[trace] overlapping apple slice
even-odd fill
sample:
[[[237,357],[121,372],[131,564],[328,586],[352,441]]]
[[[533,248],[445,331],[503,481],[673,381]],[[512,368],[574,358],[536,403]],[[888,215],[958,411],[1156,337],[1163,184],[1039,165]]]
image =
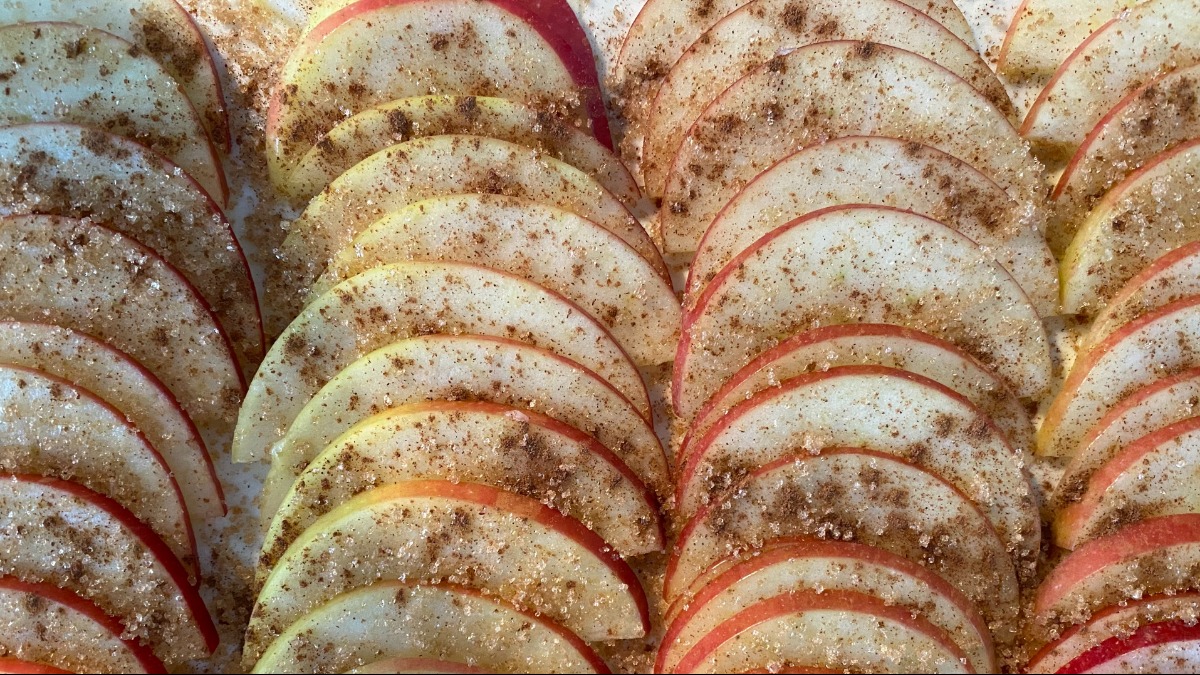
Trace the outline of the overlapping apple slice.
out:
[[[1041,173],[1022,140],[1003,113],[962,79],[931,61],[907,51],[873,43],[846,41],[820,43],[791,51],[748,74],[719,96],[693,125],[674,160],[660,215],[667,253],[695,252],[702,234],[719,212],[750,180],[795,150],[839,137],[868,135],[894,137],[926,144],[968,162],[997,182],[1014,198],[1023,203],[1038,194]]]
[[[1080,348],[1085,351],[1102,342],[1123,326],[1151,312],[1189,296],[1200,295],[1200,242],[1193,242],[1176,248],[1152,263],[1133,278],[1113,296],[1096,317],[1091,326],[1080,342]]]
[[[1050,369],[1048,344],[1040,319],[1017,283],[991,257],[956,231],[920,215],[888,208],[851,205],[816,212],[776,230],[737,257],[710,283],[693,309],[686,314],[673,380],[675,410],[685,420],[692,420],[699,409],[735,372],[789,336],[825,325],[856,323],[885,323],[913,328],[952,342],[993,370],[1020,396],[1036,396],[1048,386]]]
[[[142,363],[170,388],[186,412],[200,425],[228,430],[238,409],[244,386],[231,346],[207,305],[181,275],[155,254],[128,238],[89,221],[43,216],[0,218],[0,320],[49,322],[98,337]]]
[[[342,594],[308,613],[277,638],[254,667],[254,673],[404,672],[402,663],[413,672],[529,672],[608,673],[608,668],[586,643],[545,616],[524,612],[497,598],[488,597],[475,590],[453,585],[420,585],[391,581],[383,581]],[[382,658],[394,669],[372,668],[370,663]],[[446,668],[446,660],[467,661],[470,666]],[[438,661],[437,670],[427,669],[433,660]]]
[[[297,416],[273,457],[272,469],[266,479],[260,505],[265,518],[271,518],[302,471],[318,454],[354,425],[372,415],[391,408],[431,401],[486,401],[546,414],[597,439],[663,498],[670,496],[671,482],[666,457],[651,425],[626,398],[593,372],[569,360],[528,345],[497,337],[428,335],[394,343],[369,354],[350,365],[323,387]]]
[[[1144,625],[1127,637],[1113,638],[1087,652],[1064,667],[1065,672],[1097,673],[1191,673],[1200,667],[1200,627],[1193,621],[1174,621],[1162,623]]]
[[[1067,161],[1097,122],[1128,94],[1163,72],[1196,64],[1200,59],[1200,3],[1195,0],[1147,0],[1113,19],[1095,31],[1064,60],[1032,106],[1020,132],[1032,142],[1035,153],[1052,161]]]
[[[223,170],[201,119],[177,83],[153,57],[132,44],[104,31],[65,23],[37,22],[0,27],[0,63],[13,64],[4,74],[5,95],[0,106],[0,121],[6,126],[39,122],[68,122],[94,127],[136,140],[167,157],[190,174],[223,204],[228,196]]]
[[[987,247],[1020,284],[1043,317],[1057,313],[1059,298],[1057,263],[1047,247],[1041,225],[1041,211],[1023,209],[992,180],[967,163],[923,144],[896,138],[851,136],[808,147],[784,158],[752,180],[717,215],[700,242],[688,276],[687,295],[692,302],[728,262],[769,232],[804,214],[841,204],[876,204],[914,211],[950,226],[982,246]]]
[[[1050,76],[1071,53],[1094,31],[1102,26],[1123,10],[1135,5],[1141,0],[1023,0],[1015,13],[1006,33],[998,58],[998,71],[1008,79],[1018,81]]]
[[[649,195],[662,196],[672,162],[689,130],[713,100],[744,75],[769,62],[783,52],[816,43],[838,40],[851,40],[885,44],[923,56],[957,74],[1013,121],[1017,115],[1002,84],[975,50],[933,19],[899,0],[811,0],[799,6],[794,0],[752,0],[713,25],[681,56],[662,83],[649,113],[641,159],[641,168]]]
[[[264,352],[264,338],[256,291],[245,256],[225,216],[204,190],[174,164],[134,141],[90,128],[65,124],[30,124],[0,129],[0,214],[32,213],[92,219],[121,232],[148,246],[181,272],[202,294],[233,341],[245,373],[252,374]]]
[[[173,664],[210,655],[219,638],[200,596],[188,583],[186,571],[163,542],[152,531],[116,502],[74,483],[38,476],[7,475],[0,478],[0,573],[28,583],[50,583],[92,601],[124,626],[122,637],[146,642],[160,659]]]
[[[636,574],[601,539],[582,524],[534,500],[481,484],[438,481],[412,481],[378,487],[359,495],[321,518],[293,542],[267,579],[259,595],[247,629],[244,658],[251,663],[292,624],[341,593],[386,579],[419,583],[466,583],[545,615],[588,641],[640,638],[649,630],[648,604]]]

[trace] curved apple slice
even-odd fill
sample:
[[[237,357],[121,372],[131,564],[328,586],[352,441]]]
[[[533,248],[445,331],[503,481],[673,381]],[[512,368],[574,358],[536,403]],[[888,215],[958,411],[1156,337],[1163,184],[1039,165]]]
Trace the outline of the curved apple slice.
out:
[[[218,634],[198,592],[187,583],[187,573],[168,548],[149,528],[114,501],[77,484],[40,476],[7,475],[0,478],[0,573],[30,583],[51,583],[88,599],[124,625],[123,637],[149,643],[158,657],[170,664],[210,656],[218,643]]]
[[[275,512],[295,480],[316,456],[355,424],[372,415],[394,407],[439,400],[481,400],[539,412],[591,435],[629,466],[637,476],[664,498],[670,496],[671,482],[666,456],[651,425],[624,396],[593,372],[569,360],[525,344],[499,338],[431,335],[390,344],[352,363],[327,383],[298,415],[278,449],[265,482],[259,508],[268,518]]]
[[[531,499],[479,484],[438,481],[412,481],[377,487],[350,500],[319,519],[289,547],[261,589],[246,635],[244,658],[252,661],[292,624],[337,595],[382,580],[396,579],[421,583],[469,581],[474,586],[521,604],[556,621],[587,641],[640,638],[649,630],[648,604],[637,576],[599,537],[577,521]]]
[[[0,25],[34,22],[66,21],[107,31],[135,45],[155,58],[177,83],[197,110],[211,139],[228,150],[231,142],[226,106],[218,72],[201,30],[189,13],[175,0],[126,0],[118,3],[105,0],[61,0],[39,1],[19,0],[0,7]]]
[[[1126,325],[1084,355],[1077,361],[1047,412],[1037,435],[1040,455],[1073,456],[1077,454],[1088,431],[1130,394],[1162,377],[1200,366],[1197,356],[1200,342],[1200,297],[1190,297],[1167,306]]]
[[[667,253],[694,252],[701,237],[720,209],[756,176],[798,149],[843,136],[891,136],[928,145],[967,161],[1004,187],[1011,197],[1024,203],[1038,196],[1041,171],[1022,140],[1002,112],[957,75],[920,56],[894,47],[861,42],[825,42],[793,50],[748,74],[720,95],[690,129],[671,168],[660,218]],[[797,75],[820,72],[820,78]]]
[[[1062,260],[1063,312],[1093,315],[1131,279],[1157,259],[1175,249],[1200,238],[1200,206],[1187,196],[1193,194],[1200,169],[1200,139],[1176,147],[1152,160],[1107,193],[1081,226]]]
[[[1045,244],[1040,212],[1023,209],[994,182],[969,164],[929,146],[893,138],[852,136],[805,148],[788,156],[753,179],[719,212],[701,240],[688,274],[687,295],[692,302],[728,262],[773,230],[804,214],[842,204],[875,204],[913,211],[944,223],[993,252],[997,260],[1015,277],[1043,317],[1057,314],[1059,299],[1057,263]]]
[[[0,409],[4,410],[5,422],[0,427],[0,472],[42,475],[73,481],[117,501],[160,536],[182,563],[196,586],[200,580],[196,546],[186,505],[168,465],[137,428],[118,411],[93,393],[64,380],[29,368],[0,364]]]
[[[539,501],[585,524],[625,558],[663,550],[664,537],[655,499],[639,478],[613,453],[585,433],[538,412],[493,403],[436,401],[392,408],[360,422],[322,451],[299,476],[271,521],[259,559],[258,575],[261,583],[296,537],[322,516],[359,494],[378,485],[417,480],[436,480],[483,483]]]
[[[521,199],[491,195],[461,195],[424,200],[392,213],[370,227],[339,252],[309,293],[310,302],[340,282],[373,267],[405,261],[464,262],[503,271],[540,285],[576,303],[607,328],[636,364],[655,365],[672,361],[681,323],[681,308],[672,286],[633,249],[607,230],[586,219],[557,208]]]
[[[923,56],[961,77],[1013,121],[1017,115],[1005,89],[977,52],[927,15],[898,0],[810,0],[799,7],[794,0],[752,0],[716,23],[686,50],[663,81],[650,110],[641,159],[641,168],[649,195],[661,197],[674,158],[690,128],[711,102],[741,77],[770,62],[781,52],[827,41],[862,41],[885,44]]]
[[[1006,32],[998,59],[998,71],[1010,80],[1019,82],[1052,75],[1064,60],[1094,31],[1102,26],[1122,11],[1137,4],[1140,0],[1023,0]]]
[[[48,675],[69,674],[71,671],[64,670],[48,665],[41,663],[20,660],[15,658],[4,657],[0,659],[0,673],[25,674],[43,674]]]
[[[459,194],[499,194],[545,203],[590,219],[626,242],[668,278],[665,264],[646,231],[620,201],[584,172],[529,148],[499,140],[472,136],[433,136],[403,143],[378,152],[343,174],[311,202],[299,219],[294,222],[282,246],[283,263],[268,285],[286,317],[271,317],[275,320],[294,317],[311,285],[336,254],[368,226],[390,212],[429,198]]]
[[[5,96],[0,111],[0,121],[6,126],[39,122],[68,122],[101,129],[136,140],[162,154],[196,178],[221,204],[229,198],[223,170],[201,119],[177,83],[154,58],[136,46],[104,31],[66,23],[36,22],[0,27],[0,62],[10,64],[26,63],[4,72]]]
[[[24,660],[48,664],[74,672],[101,673],[163,673],[167,670],[150,649],[131,639],[121,638],[125,628],[92,602],[49,583],[26,583],[11,577],[0,577],[0,617],[5,629],[0,635],[0,643],[5,654]],[[4,672],[21,672],[14,670],[0,666]]]
[[[668,602],[675,601],[702,572],[724,556],[744,554],[777,537],[800,536],[847,539],[883,549],[933,570],[970,599],[984,614],[996,638],[1007,643],[1017,616],[1018,584],[1012,561],[988,520],[966,496],[936,476],[889,455],[866,450],[829,449],[818,455],[789,456],[754,472],[741,483],[736,495],[703,509],[683,528],[668,564],[663,594]]]
[[[382,580],[364,588],[344,593],[303,617],[277,639],[254,668],[255,673],[292,672],[372,672],[361,665],[381,657],[402,660],[438,658],[469,661],[469,667],[445,672],[526,672],[607,673],[609,669],[584,641],[546,617],[524,612],[499,599],[486,597],[478,591],[455,585],[418,585]]]
[[[1062,174],[1051,196],[1054,201],[1046,234],[1057,251],[1065,250],[1089,213],[1111,188],[1158,155],[1178,145],[1200,137],[1200,106],[1195,105],[1200,93],[1200,65],[1172,71],[1132,92],[1103,117],[1089,133]]]
[[[952,342],[993,370],[1020,396],[1036,396],[1049,385],[1050,363],[1048,343],[1041,321],[1016,282],[977,245],[945,225],[913,213],[889,208],[852,205],[817,211],[776,230],[730,262],[705,290],[695,306],[686,314],[674,372],[673,395],[676,412],[687,422],[733,374],[785,338],[823,325],[855,323],[887,323],[913,328]]]
[[[1095,31],[1062,63],[1031,108],[1020,132],[1032,142],[1036,154],[1055,160],[1066,160],[1078,148],[1094,125],[1126,95],[1164,71],[1194,65],[1200,62],[1200,3],[1195,0],[1148,0],[1119,15]]]
[[[996,666],[991,636],[982,617],[964,596],[935,574],[914,563],[875,547],[840,541],[800,540],[785,543],[733,565],[704,585],[694,597],[683,597],[674,604],[686,606],[668,625],[655,665],[655,673],[675,672],[680,660],[699,642],[726,620],[759,602],[775,596],[798,591],[840,592],[853,591],[873,597],[888,605],[908,608],[913,615],[920,615],[946,633],[965,654],[970,665],[978,672],[995,672]]]
[[[1068,664],[1065,672],[1092,673],[1193,673],[1200,667],[1200,627],[1193,621],[1178,620],[1170,622],[1144,625],[1127,637],[1111,638]]]
[[[793,378],[838,367],[855,365],[880,366],[904,370],[937,382],[965,398],[994,422],[1014,448],[1024,454],[1033,449],[1033,425],[1020,401],[997,377],[971,357],[949,343],[920,332],[897,326],[880,324],[844,324],[816,329],[791,337],[757,358],[731,378],[700,410],[681,445],[678,457],[682,460],[690,456],[690,443],[701,438],[736,405]]]
[[[633,177],[617,157],[594,137],[556,117],[554,106],[546,103],[523,103],[502,98],[482,96],[421,96],[400,99],[365,110],[338,124],[301,158],[297,166],[278,186],[294,198],[311,199],[344,172],[376,152],[392,145],[426,136],[462,134],[497,138],[535,149],[588,173],[632,209],[641,199],[641,194]]]
[[[413,673],[480,674],[490,672],[462,663],[445,660],[422,658],[394,658],[374,662],[345,672],[364,675],[369,674],[389,675],[394,674]]]
[[[264,337],[256,290],[246,258],[226,217],[203,189],[177,166],[134,141],[86,127],[63,124],[31,124],[0,129],[0,214],[44,214],[95,220],[133,238],[158,253],[199,289],[234,343],[244,371],[251,374],[264,353]]]
[[[752,605],[718,625],[682,658],[673,673],[732,673],[779,663],[822,661],[832,660],[850,663],[871,672],[971,673],[975,670],[966,664],[967,658],[942,630],[909,609],[894,606],[867,594],[843,590],[805,591],[780,594]]]
[[[1033,570],[1040,552],[1040,523],[1037,500],[1024,470],[1024,457],[1013,450],[992,422],[967,400],[931,380],[904,371],[876,366],[844,366],[797,377],[764,391],[737,406],[715,424],[704,437],[694,442],[678,477],[677,509],[684,518],[723,498],[728,491],[761,466],[772,464],[802,449],[813,454],[830,447],[862,447],[903,460],[946,481],[968,497],[986,515],[1020,571]]]
[[[252,382],[235,431],[232,451],[235,462],[260,461],[267,458],[299,413],[322,386],[355,360],[378,348],[405,338],[429,333],[478,334],[517,339],[564,356],[599,373],[635,403],[643,417],[650,417],[649,398],[638,370],[604,327],[569,300],[532,282],[488,268],[463,263],[409,262],[373,268],[341,283],[306,307],[274,344]]]
[[[203,300],[176,270],[133,240],[91,222],[45,215],[0,218],[0,320],[54,323],[99,338],[136,359],[168,385],[190,417],[202,426],[227,430],[239,406],[244,385],[227,337]]]
[[[1081,350],[1085,351],[1102,342],[1123,326],[1147,314],[1186,297],[1200,294],[1200,242],[1194,242],[1175,249],[1153,262],[1118,291],[1095,319],[1091,327],[1080,342]]]

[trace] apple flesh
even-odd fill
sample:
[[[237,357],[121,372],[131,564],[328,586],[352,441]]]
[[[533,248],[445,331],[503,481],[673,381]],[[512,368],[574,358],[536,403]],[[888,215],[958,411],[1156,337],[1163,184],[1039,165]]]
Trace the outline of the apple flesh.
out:
[[[366,665],[348,670],[347,673],[364,675],[371,674],[387,675],[391,674],[410,673],[480,674],[488,672],[465,664],[451,661],[422,658],[395,658],[373,662]]]
[[[251,672],[260,673],[292,672],[307,673],[355,672],[384,672],[363,668],[384,657],[386,663],[431,659],[467,661],[467,668],[448,669],[443,672],[527,672],[608,673],[608,668],[586,643],[546,617],[522,611],[501,600],[484,596],[478,591],[452,585],[420,585],[391,581],[382,581],[342,594],[310,612],[290,627],[271,646]]]
[[[1091,327],[1082,340],[1081,347],[1084,351],[1102,342],[1123,326],[1145,315],[1189,296],[1200,295],[1200,242],[1192,242],[1175,249],[1153,262],[1118,291],[1096,317]]]
[[[1023,0],[1006,32],[998,59],[998,71],[1011,81],[1020,82],[1051,76],[1060,65],[1089,35],[1122,11],[1137,4],[1141,0]]]

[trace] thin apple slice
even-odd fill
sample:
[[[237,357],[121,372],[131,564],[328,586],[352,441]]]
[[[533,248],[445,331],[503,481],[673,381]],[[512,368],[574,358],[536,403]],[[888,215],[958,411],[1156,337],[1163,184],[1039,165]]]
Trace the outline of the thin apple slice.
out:
[[[264,336],[255,287],[246,258],[227,219],[205,191],[176,165],[134,141],[82,126],[59,124],[31,124],[0,129],[0,214],[41,214],[92,219],[131,237],[155,251],[199,289],[235,345],[244,372],[251,374],[264,354]]]
[[[304,616],[275,641],[254,668],[255,673],[294,672],[309,673],[372,672],[361,667],[381,657],[393,659],[449,659],[468,662],[468,668],[445,672],[529,672],[608,673],[608,668],[586,643],[546,617],[524,612],[499,599],[484,596],[478,591],[455,585],[422,585],[382,580],[364,588],[342,594]]]
[[[826,325],[854,323],[888,323],[916,329],[952,342],[993,370],[1020,396],[1037,396],[1048,386],[1050,373],[1049,347],[1039,316],[1015,281],[993,259],[970,240],[946,226],[919,215],[890,208],[852,205],[818,211],[774,231],[729,263],[708,286],[694,308],[686,314],[674,372],[673,395],[676,412],[687,422],[737,370],[792,335]]]
[[[690,673],[728,673],[768,667],[772,664],[831,660],[850,663],[871,672],[974,673],[963,653],[943,631],[910,609],[894,606],[868,594],[844,590],[804,591],[783,593],[751,605],[718,625],[695,645],[671,672]]]
[[[395,579],[421,583],[465,582],[543,614],[588,641],[640,638],[649,630],[648,603],[636,574],[600,538],[581,523],[531,499],[481,484],[438,481],[412,481],[377,487],[350,500],[319,519],[290,546],[262,587],[247,630],[243,657],[251,663],[292,624],[337,595],[378,581]]]
[[[1051,196],[1054,201],[1046,234],[1056,251],[1065,250],[1089,213],[1109,190],[1158,155],[1178,145],[1200,137],[1200,107],[1196,103],[1200,93],[1200,64],[1169,72],[1129,94],[1100,120],[1088,134],[1062,174]]]
[[[50,675],[69,674],[71,671],[64,670],[48,665],[42,663],[26,661],[14,658],[4,657],[0,659],[0,673],[23,674],[39,674]]]
[[[1022,135],[1031,141],[1036,154],[1051,161],[1066,161],[1076,150],[1096,123],[1128,94],[1164,72],[1197,64],[1200,60],[1200,3],[1196,0],[1148,0],[1114,18],[1095,31],[1064,60],[1029,111],[1021,130]]]
[[[376,267],[343,282],[310,304],[276,341],[251,384],[236,429],[232,451],[235,462],[260,461],[268,458],[299,412],[324,384],[362,355],[406,337],[435,333],[488,335],[516,339],[562,355],[598,373],[636,403],[641,414],[648,419],[651,405],[639,372],[605,328],[571,301],[534,283],[503,272],[465,263],[409,262]]]
[[[932,380],[899,370],[877,366],[843,366],[786,380],[738,405],[693,443],[678,476],[677,509],[684,518],[720,500],[749,473],[802,450],[815,454],[828,447],[860,447],[896,457],[938,477],[966,495],[988,518],[1023,577],[1034,570],[1040,551],[1040,523],[1037,500],[1024,469],[1025,457],[1013,450],[993,423],[970,402]]]
[[[933,570],[970,599],[984,614],[995,637],[1002,643],[1010,642],[1017,613],[1018,581],[1010,556],[984,514],[962,493],[936,476],[892,456],[861,449],[827,449],[820,454],[787,457],[756,471],[740,484],[736,495],[703,509],[684,527],[668,564],[663,594],[669,603],[679,597],[704,570],[725,556],[744,554],[777,537],[802,536],[849,540],[878,547]]]
[[[123,0],[117,3],[106,0],[55,0],[43,1],[19,0],[6,3],[0,9],[0,25],[34,22],[69,22],[107,31],[135,45],[156,59],[177,83],[197,110],[211,139],[228,150],[231,142],[226,106],[218,72],[201,30],[189,13],[175,0]]]
[[[660,216],[667,253],[695,252],[701,236],[723,206],[759,173],[801,148],[845,136],[866,135],[895,137],[928,145],[969,162],[1005,188],[1009,195],[1022,203],[1038,197],[1041,172],[1022,139],[1004,115],[969,84],[946,69],[918,55],[894,47],[863,42],[843,41],[814,44],[784,54],[739,80],[709,106],[688,133],[673,164]]]
[[[204,522],[225,516],[224,496],[210,456],[200,433],[167,388],[160,380],[129,356],[90,336],[50,324],[0,321],[0,363],[36,369],[88,390],[113,407],[139,431],[163,458],[177,482],[190,516]]]
[[[42,475],[73,481],[117,501],[161,537],[184,566],[195,586],[200,582],[196,545],[186,505],[168,465],[142,434],[120,412],[94,394],[67,381],[33,369],[5,364],[0,366],[0,410],[4,411],[5,422],[0,427],[0,472]]]
[[[150,649],[131,639],[122,638],[124,627],[92,602],[49,583],[26,583],[11,577],[0,577],[0,620],[6,629],[0,635],[0,651],[11,657],[52,665],[73,672],[100,673],[161,673],[167,670]]]
[[[46,322],[96,336],[142,363],[169,387],[191,418],[201,425],[217,429],[229,429],[241,402],[244,385],[228,340],[207,305],[181,275],[151,251],[124,236],[88,221],[46,216],[20,216],[0,219],[0,320]]]
[[[1059,298],[1057,263],[1045,244],[1041,211],[1022,208],[992,180],[965,162],[921,143],[885,137],[847,137],[808,147],[788,156],[753,179],[717,215],[700,242],[688,276],[687,297],[693,302],[717,273],[738,254],[775,229],[804,214],[841,204],[879,204],[913,211],[944,223],[993,252],[996,258],[1018,281],[1043,317],[1057,314]]]
[[[1091,327],[1080,342],[1080,349],[1085,351],[1102,342],[1124,325],[1165,306],[1189,296],[1200,295],[1200,242],[1192,242],[1175,249],[1153,262],[1118,291],[1096,317]]]
[[[297,166],[278,186],[294,198],[309,200],[354,165],[386,147],[420,137],[453,134],[465,134],[497,138],[535,149],[591,174],[607,189],[632,208],[641,200],[641,194],[633,177],[617,157],[594,137],[559,119],[552,104],[523,103],[503,98],[483,96],[419,96],[392,101],[361,112],[334,127],[301,158]]]
[[[663,81],[649,113],[641,159],[641,168],[648,195],[661,197],[674,159],[688,131],[712,101],[741,77],[770,62],[784,51],[826,41],[851,40],[885,44],[923,56],[960,76],[1014,122],[1017,114],[1002,84],[975,50],[927,15],[898,0],[810,0],[799,6],[795,0],[752,0],[716,23],[686,50]]]
[[[594,221],[627,243],[668,278],[665,264],[646,231],[619,200],[584,172],[531,149],[500,140],[473,136],[433,136],[410,141],[378,152],[346,172],[311,202],[299,219],[294,222],[282,246],[283,261],[277,273],[268,279],[275,311],[269,318],[272,326],[297,314],[309,289],[334,256],[368,226],[390,212],[429,198],[459,194],[497,194],[546,203]]]
[[[1129,395],[1158,379],[1200,366],[1200,341],[1200,297],[1193,296],[1167,306],[1126,325],[1084,355],[1077,361],[1046,414],[1037,436],[1040,455],[1075,456],[1082,448],[1081,443],[1090,429]]]
[[[1123,10],[1138,4],[1142,0],[1023,0],[1006,32],[998,58],[998,71],[1011,81],[1020,82],[1052,75],[1064,60],[1094,31],[1102,26]]]
[[[393,674],[412,673],[481,674],[489,672],[463,663],[445,660],[422,658],[405,658],[401,657],[377,661],[360,667],[349,669],[347,673],[364,675],[369,674],[389,675]]]
[[[299,476],[271,521],[259,559],[258,576],[261,584],[295,538],[324,515],[364,491],[380,485],[416,480],[440,480],[482,483],[535,499],[585,524],[625,558],[663,550],[664,536],[655,498],[628,466],[601,444],[583,432],[538,412],[493,403],[436,401],[392,408],[360,422],[322,451]]]
[[[1087,652],[1067,665],[1066,672],[1079,673],[1194,673],[1200,666],[1200,627],[1195,622],[1181,621],[1168,622],[1144,625],[1127,637],[1113,638]]]
[[[114,501],[74,483],[40,476],[7,475],[0,478],[0,573],[28,583],[50,583],[88,599],[124,625],[123,637],[148,643],[160,659],[172,665],[210,655],[218,643],[218,634],[197,591],[188,584],[186,571],[163,542],[149,528]]]
[[[105,31],[66,23],[36,22],[0,27],[0,62],[14,66],[3,74],[6,95],[0,108],[0,121],[5,126],[38,122],[67,122],[98,128],[139,141],[183,168],[220,202],[225,203],[228,193],[222,166],[196,110],[176,82],[153,57],[136,46]]]
[[[678,458],[687,459],[692,441],[699,439],[735,406],[792,378],[841,366],[870,365],[901,369],[935,381],[964,397],[994,422],[1014,448],[1024,455],[1033,449],[1033,425],[1019,399],[993,374],[971,357],[951,344],[920,332],[893,325],[873,324],[844,324],[814,329],[788,339],[761,355],[731,378],[699,412],[680,447]]]
[[[487,401],[542,413],[592,436],[616,455],[662,498],[670,497],[671,483],[666,457],[651,425],[626,398],[596,374],[571,361],[528,345],[500,338],[431,335],[390,344],[350,364],[319,391],[297,417],[273,457],[272,468],[265,481],[259,508],[268,517],[274,514],[298,476],[318,454],[359,421],[390,408],[437,400],[472,400]]]
[[[876,598],[888,605],[907,608],[915,615],[920,615],[946,633],[966,655],[969,663],[977,672],[995,672],[996,666],[991,637],[983,618],[964,596],[935,574],[917,564],[878,548],[850,542],[811,540],[797,540],[782,544],[731,566],[709,582],[695,596],[680,598],[685,607],[668,625],[655,665],[655,672],[664,673],[674,672],[681,659],[708,634],[726,620],[759,602],[775,596],[797,591],[841,592],[852,591]]]
[[[1173,250],[1200,238],[1200,206],[1190,197],[1200,176],[1200,138],[1159,155],[1107,193],[1080,227],[1062,262],[1063,312],[1094,315],[1131,279],[1157,259]]]
[[[637,365],[656,365],[672,361],[681,323],[681,308],[672,286],[637,252],[607,230],[586,219],[554,207],[516,198],[491,195],[457,195],[418,202],[392,213],[371,226],[339,253],[310,291],[310,302],[346,279],[373,267],[405,261],[463,262],[501,270],[534,282],[575,302],[606,327]]]

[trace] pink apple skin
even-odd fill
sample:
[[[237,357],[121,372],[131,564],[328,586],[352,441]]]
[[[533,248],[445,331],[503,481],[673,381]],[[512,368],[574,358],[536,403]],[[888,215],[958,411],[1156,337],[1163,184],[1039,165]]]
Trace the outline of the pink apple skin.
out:
[[[53,667],[45,664],[35,663],[13,658],[0,658],[0,673],[13,674],[61,674],[70,672]]]
[[[1173,621],[1162,623],[1150,624],[1142,627],[1129,637],[1113,637],[1080,656],[1062,668],[1058,672],[1065,673],[1105,672],[1105,666],[1111,662],[1134,651],[1163,646],[1172,643],[1185,643],[1200,644],[1200,626],[1183,621]]]
[[[1042,106],[1046,104],[1054,87],[1071,68],[1075,63],[1076,58],[1085,50],[1100,36],[1104,35],[1118,19],[1114,18],[1100,27],[1074,49],[1052,76],[1030,108],[1019,130],[1022,137],[1027,137],[1031,131]]]

